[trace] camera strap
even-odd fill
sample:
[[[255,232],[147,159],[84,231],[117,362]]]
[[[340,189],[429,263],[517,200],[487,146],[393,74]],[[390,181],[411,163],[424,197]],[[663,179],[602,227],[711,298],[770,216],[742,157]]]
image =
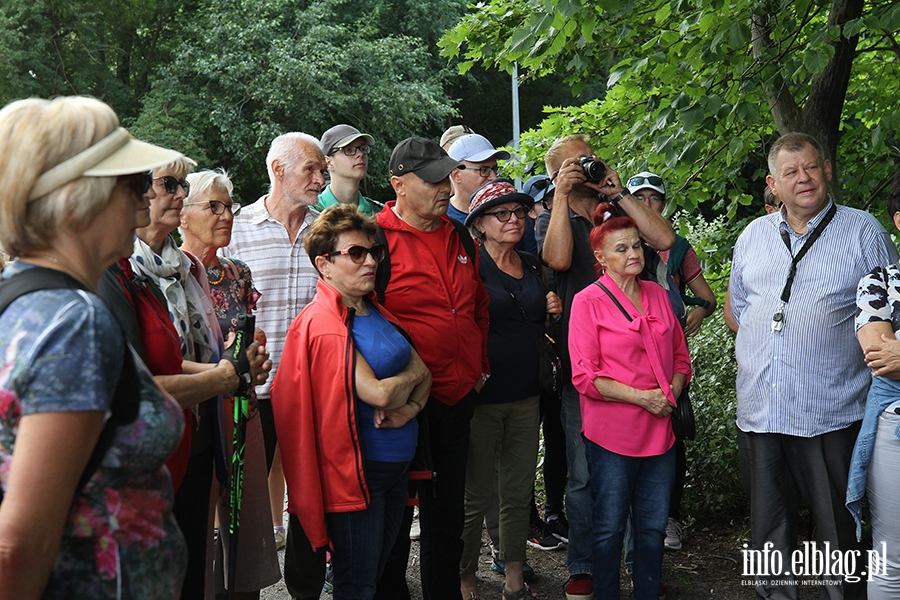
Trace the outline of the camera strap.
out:
[[[833,201],[831,206],[820,223],[815,227],[798,253],[793,256],[790,234],[785,228],[781,228],[780,235],[792,258],[788,275],[780,297],[781,303],[777,312],[773,315],[772,328],[773,333],[782,331],[784,323],[784,309],[790,298],[793,284],[796,274],[798,264],[818,239],[836,214],[836,205]]]

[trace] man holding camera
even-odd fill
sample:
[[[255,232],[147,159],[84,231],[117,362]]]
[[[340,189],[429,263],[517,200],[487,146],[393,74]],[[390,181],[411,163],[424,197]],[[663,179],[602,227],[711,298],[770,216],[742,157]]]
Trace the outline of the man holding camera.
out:
[[[632,195],[622,184],[616,172],[604,164],[595,156],[586,135],[571,135],[556,141],[545,156],[545,166],[555,185],[553,209],[540,214],[538,231],[543,231],[541,220],[546,220],[546,234],[537,240],[544,262],[555,271],[558,293],[563,301],[563,332],[567,331],[573,296],[597,279],[594,269],[595,260],[589,238],[593,223],[593,214],[601,200],[601,194],[635,221],[642,239],[656,250],[668,250],[675,242],[674,233],[665,219]],[[566,502],[569,531],[568,557],[567,564],[570,574],[566,589],[567,600],[593,600],[591,518],[592,506],[588,469],[581,432],[580,396],[570,382],[564,387],[562,397],[562,418],[565,429],[569,479]],[[564,363],[569,366],[567,338],[557,341]]]

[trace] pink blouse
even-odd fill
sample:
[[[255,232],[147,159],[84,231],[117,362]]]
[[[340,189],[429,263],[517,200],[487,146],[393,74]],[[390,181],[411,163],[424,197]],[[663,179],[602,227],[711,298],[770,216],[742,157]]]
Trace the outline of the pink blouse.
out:
[[[664,454],[675,442],[669,415],[661,418],[636,405],[615,401],[606,401],[593,384],[596,378],[605,377],[641,390],[660,388],[672,403],[676,403],[670,384],[674,373],[684,373],[690,380],[691,366],[683,332],[673,312],[665,290],[655,283],[639,280],[644,314],[640,314],[631,302],[607,274],[599,279],[614,295],[634,320],[630,323],[620,310],[600,287],[593,283],[574,296],[569,327],[569,350],[571,359],[573,385],[579,391],[582,417],[582,431],[587,439],[612,452],[626,456],[643,457]]]

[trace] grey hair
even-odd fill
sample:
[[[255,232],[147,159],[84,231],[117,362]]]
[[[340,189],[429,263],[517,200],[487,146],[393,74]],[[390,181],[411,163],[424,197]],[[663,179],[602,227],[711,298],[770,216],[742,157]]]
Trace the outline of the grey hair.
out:
[[[782,136],[775,141],[770,149],[767,159],[770,175],[776,177],[776,164],[779,153],[783,151],[791,153],[801,152],[806,146],[811,146],[815,152],[817,160],[820,166],[823,167],[826,159],[825,152],[819,141],[814,137],[804,133],[796,132],[791,132]]]
[[[472,237],[476,240],[483,243],[485,241],[486,237],[484,233],[476,228],[476,224],[480,223],[484,217],[480,215],[473,220],[473,222],[467,227]]]
[[[208,190],[214,186],[218,186],[226,191],[231,198],[234,187],[229,175],[223,168],[218,168],[214,170],[205,170],[187,175],[187,180],[190,185],[190,194],[185,200],[182,212],[189,212],[193,202],[205,195]]]
[[[311,145],[316,148],[321,152],[321,143],[316,137],[302,132],[288,132],[277,137],[273,140],[266,158],[266,164],[270,182],[270,192],[272,191],[275,180],[275,176],[273,166],[274,161],[277,160],[286,167],[290,167],[297,163],[303,153],[301,149],[301,144]]]

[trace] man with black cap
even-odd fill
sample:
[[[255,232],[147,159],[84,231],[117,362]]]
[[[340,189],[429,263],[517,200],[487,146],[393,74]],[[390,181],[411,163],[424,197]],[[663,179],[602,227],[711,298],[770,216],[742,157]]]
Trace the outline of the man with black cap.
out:
[[[454,225],[446,215],[450,197],[450,173],[462,167],[434,142],[423,138],[410,138],[397,144],[390,159],[391,184],[397,196],[377,216],[389,249],[390,278],[384,290],[384,306],[395,315],[411,337],[433,377],[432,398],[425,406],[420,439],[427,439],[435,479],[420,484],[421,574],[424,600],[458,600],[466,470],[470,425],[476,398],[489,375],[487,356],[488,296],[480,278],[473,245],[462,225]]]
[[[327,207],[338,203],[355,205],[363,213],[372,217],[383,208],[382,204],[366,197],[359,190],[361,182],[367,174],[369,152],[374,144],[374,139],[371,135],[362,133],[351,125],[339,124],[326,131],[321,138],[321,144],[330,177],[330,183],[319,196],[319,202],[312,208],[320,213]]]

